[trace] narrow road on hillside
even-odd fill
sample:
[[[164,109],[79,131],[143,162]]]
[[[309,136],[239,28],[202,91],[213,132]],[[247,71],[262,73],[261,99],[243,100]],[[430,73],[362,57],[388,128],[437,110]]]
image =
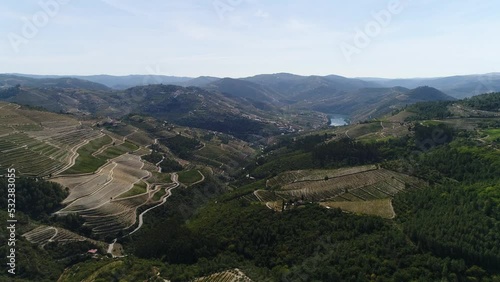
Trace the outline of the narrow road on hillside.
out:
[[[385,138],[385,134],[384,130],[386,129],[384,126],[382,121],[380,121],[380,126],[382,127],[382,131],[380,133],[381,136]]]
[[[349,129],[345,131],[345,134],[347,138],[351,139],[349,135],[348,134]]]
[[[205,179],[205,177],[203,173],[198,170],[197,171],[201,176],[202,177],[201,180],[195,182],[188,186],[192,186],[199,183],[203,182]]]
[[[162,201],[158,204],[145,210],[139,215],[138,226],[131,232],[127,235],[131,235],[136,232],[142,227],[143,223],[143,218],[145,214],[151,210],[163,205],[172,194],[171,190],[176,188],[179,186],[178,177],[177,173],[172,173],[171,179],[174,183],[174,186],[167,188],[167,194],[163,196]]]
[[[69,150],[70,155],[69,159],[69,163],[64,166],[58,170],[52,173],[54,177],[55,176],[58,175],[75,165],[76,161],[76,160],[79,156],[78,152],[77,152],[79,149],[87,144],[92,141],[102,137],[106,135],[102,133],[91,139],[86,139],[76,145],[72,148]]]

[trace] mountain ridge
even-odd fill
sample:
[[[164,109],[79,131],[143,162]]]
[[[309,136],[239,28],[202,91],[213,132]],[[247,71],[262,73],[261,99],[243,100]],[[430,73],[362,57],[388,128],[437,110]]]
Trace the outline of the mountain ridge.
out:
[[[327,75],[301,75],[282,72],[271,74],[258,74],[253,76],[236,78],[231,79],[253,82],[269,88],[280,93],[289,99],[296,95],[324,86],[328,86],[342,90],[351,90],[372,87],[394,87],[399,86],[407,88],[414,88],[426,85],[437,89],[457,99],[474,96],[482,93],[500,91],[500,72],[494,72],[482,74],[458,75],[439,77],[417,78],[388,78],[366,77],[346,77],[333,74]],[[114,75],[46,75],[20,74],[0,74],[1,77],[6,75],[39,79],[49,79],[74,78],[102,84],[111,89],[122,90],[136,86],[154,84],[172,84],[186,87],[190,86],[205,87],[225,78],[210,76],[189,77],[181,76],[153,75],[155,74],[145,75],[135,74],[122,76]],[[0,76],[0,84],[2,79]]]

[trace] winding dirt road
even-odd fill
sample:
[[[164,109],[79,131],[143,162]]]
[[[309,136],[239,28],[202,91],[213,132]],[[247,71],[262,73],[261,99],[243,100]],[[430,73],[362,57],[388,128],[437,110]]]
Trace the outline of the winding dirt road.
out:
[[[178,181],[178,177],[177,173],[172,173],[171,178],[171,179],[174,183],[174,185],[170,187],[166,188],[166,193],[162,198],[160,203],[154,206],[147,209],[140,214],[139,215],[139,222],[137,227],[127,235],[123,236],[124,237],[132,234],[136,232],[142,227],[143,223],[143,218],[145,214],[151,210],[163,205],[172,194],[171,191],[172,190],[176,188],[180,185]]]

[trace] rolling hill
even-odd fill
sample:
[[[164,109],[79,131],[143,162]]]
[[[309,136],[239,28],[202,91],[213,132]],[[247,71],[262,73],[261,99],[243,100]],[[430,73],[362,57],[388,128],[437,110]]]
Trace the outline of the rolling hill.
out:
[[[4,74],[0,74],[0,88],[4,88],[13,87],[19,85],[28,87],[45,88],[70,88],[74,89],[99,90],[110,90],[110,88],[102,84],[97,83],[77,78],[71,77],[47,78],[33,78],[15,75]]]
[[[373,82],[385,87],[389,87],[400,86],[409,88],[413,88],[424,85],[436,88],[449,95],[459,99],[473,96],[488,92],[500,91],[500,73],[490,73],[488,74],[466,75],[435,78],[396,79],[364,78],[360,78],[360,79]]]
[[[312,92],[317,89],[321,89],[325,87],[340,90],[354,90],[367,87],[377,87],[378,83],[367,82],[357,79],[353,79],[334,75],[324,76],[302,76],[285,73],[280,73],[276,74],[267,74],[259,75],[241,79],[244,80],[249,81],[263,85],[280,93],[285,97],[294,100],[294,98],[303,94]]]
[[[254,105],[237,97],[230,97],[215,91],[209,91],[199,88],[156,84],[158,85],[139,86],[120,91],[116,90],[101,91],[67,88],[46,88],[16,87],[0,90],[0,99],[9,102],[32,106],[42,107],[51,111],[76,114],[80,116],[106,116],[119,118],[131,113],[143,114],[182,125],[217,131],[230,134],[240,138],[246,138],[251,135],[262,136],[278,130],[278,125],[272,117],[278,111],[269,106],[265,111],[258,108],[263,106],[257,101],[253,101]]]
[[[428,87],[419,87],[411,90],[403,87],[383,88],[365,88],[354,91],[340,91],[326,87],[316,92],[303,94],[303,101],[295,105],[299,108],[307,108],[322,112],[349,115],[352,120],[363,120],[380,116],[389,113],[394,110],[416,102],[431,101],[454,100],[454,98],[449,96],[434,88]]]
[[[205,88],[212,91],[219,92],[228,97],[238,100],[243,103],[250,103],[257,108],[265,110],[270,110],[273,104],[274,105],[278,106],[283,104],[279,101],[284,98],[282,94],[275,91],[265,86],[255,83],[247,81],[229,78],[224,78],[211,83],[205,86]]]

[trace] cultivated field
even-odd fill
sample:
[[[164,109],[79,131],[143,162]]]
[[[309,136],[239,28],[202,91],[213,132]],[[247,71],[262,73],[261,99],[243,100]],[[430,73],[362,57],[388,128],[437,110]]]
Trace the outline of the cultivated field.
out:
[[[105,243],[87,238],[65,229],[59,227],[55,227],[43,225],[41,225],[21,235],[26,238],[30,242],[37,245],[43,246],[51,242],[64,243],[83,241],[88,241],[93,243],[103,248],[107,246]]]
[[[395,214],[392,206],[391,199],[381,199],[377,200],[364,201],[346,202],[322,202],[319,204],[327,208],[339,208],[345,211],[357,214],[361,214],[374,215],[379,216],[383,218],[391,219],[395,217]]]
[[[156,172],[151,172],[145,169],[145,164],[138,155],[125,153],[111,160],[97,171],[91,174],[65,175],[54,178],[51,180],[69,188],[70,193],[63,203],[68,205],[56,214],[63,215],[73,213],[80,214],[86,221],[85,225],[90,227],[95,235],[114,235],[137,224],[137,208],[146,205],[164,203],[164,199],[170,195],[170,190],[178,186],[177,182],[173,183],[173,174],[163,174]],[[199,176],[198,170],[194,171]],[[177,177],[175,174],[175,182]]]
[[[487,138],[486,139],[493,142],[493,141],[497,141],[500,140],[500,129],[488,129],[483,131],[487,134]]]
[[[195,279],[191,282],[251,282],[252,280],[248,277],[240,270],[236,268],[234,269],[228,270],[223,272],[219,272],[208,276]]]
[[[260,202],[265,203],[267,207],[280,212],[285,204],[285,209],[290,207],[290,201],[299,203],[318,202],[322,205],[330,208],[337,207],[349,212],[375,215],[387,218],[394,218],[394,213],[391,203],[392,196],[408,189],[417,189],[426,187],[427,183],[417,178],[389,170],[380,168],[375,165],[369,165],[331,170],[303,170],[284,172],[268,180],[266,185],[268,189],[259,189],[240,198],[250,202]]]
[[[205,177],[199,170],[190,170],[186,171],[183,171],[178,173],[179,178],[179,182],[187,186],[193,185],[203,181]]]
[[[364,201],[391,197],[407,188],[417,188],[422,187],[426,184],[422,181],[413,177],[385,169],[378,169],[374,170],[367,170],[356,173],[343,175],[335,177],[330,177],[326,180],[316,180],[295,182],[284,185],[276,194],[287,198],[302,198],[314,201],[322,201],[326,200],[337,201]]]
[[[304,181],[319,180],[324,180],[325,176],[329,178],[333,178],[346,175],[354,174],[358,173],[377,169],[377,165],[366,165],[368,166],[363,166],[344,168],[333,170],[304,170],[290,171],[282,173],[270,179],[266,183],[266,187],[274,187],[278,186],[280,187],[292,183]]]
[[[59,183],[64,186],[69,188],[70,194],[64,201],[68,205],[56,213],[62,215],[72,213],[77,213],[86,219],[86,225],[90,226],[95,234],[114,233],[127,228],[135,224],[136,218],[136,209],[148,202],[151,196],[146,191],[150,188],[147,185],[145,193],[137,193],[127,197],[121,196],[129,192],[136,184],[140,186],[145,184],[140,180],[149,177],[150,173],[142,169],[143,165],[139,156],[128,154],[124,154],[112,160],[98,171],[90,175],[70,176],[57,177],[52,180]]]
[[[0,124],[0,168],[13,167],[18,171],[24,174],[39,176],[55,175],[72,164],[78,148],[88,142],[101,136],[101,133],[89,127],[82,125],[76,120],[66,116],[40,111],[23,109],[16,105],[1,103]]]
[[[200,149],[195,152],[196,159],[221,171],[226,170],[232,170],[236,169],[246,162],[247,162],[249,157],[253,155],[255,151],[244,142],[242,141],[234,141],[232,140],[225,144],[215,141],[206,144]]]

